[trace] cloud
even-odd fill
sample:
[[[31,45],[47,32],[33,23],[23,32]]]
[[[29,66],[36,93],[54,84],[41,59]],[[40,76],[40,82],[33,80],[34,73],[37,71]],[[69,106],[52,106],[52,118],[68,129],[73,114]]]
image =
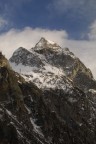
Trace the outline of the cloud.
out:
[[[5,0],[1,2],[0,3],[0,14],[4,16],[5,18],[9,18],[13,16],[15,16],[13,15],[17,13],[19,9],[22,9],[23,5],[28,3],[34,0],[7,0],[9,1]]]
[[[54,41],[59,44],[62,48],[67,47],[71,50],[70,51],[74,52],[76,56],[80,58],[85,65],[91,69],[96,79],[96,41],[80,40],[72,40],[68,38],[68,33],[66,31],[62,30],[53,30],[37,28],[34,29],[29,27],[27,27],[21,30],[16,29],[12,29],[7,32],[0,35],[0,49],[7,58],[10,58],[13,52],[19,47],[21,47],[21,46],[26,48],[29,49],[35,46],[35,45],[39,40],[41,37],[45,37],[47,39]]]
[[[0,32],[2,29],[6,30],[13,27],[13,24],[15,27],[17,20],[18,22],[18,15],[20,12],[20,10],[22,10],[22,14],[24,9],[23,8],[25,4],[27,5],[28,4],[32,1],[34,0],[7,0],[9,1],[5,0],[3,1],[1,2],[0,0]]]
[[[59,30],[52,30],[37,28],[34,29],[29,27],[27,27],[21,30],[16,29],[12,29],[7,32],[0,35],[0,50],[2,50],[2,51],[6,56],[8,58],[12,55],[13,51],[17,49],[17,48],[22,46],[27,48],[31,48],[32,47],[38,42],[41,37],[45,37],[46,38],[54,41],[58,43],[61,43],[61,40],[67,38],[68,36],[67,32],[63,30],[57,31]]]
[[[56,7],[54,8],[60,12],[62,12],[72,9],[76,8],[74,9],[76,9],[83,5],[84,5],[84,0],[79,1],[75,0],[70,1],[72,0],[54,0],[53,2],[53,6]]]
[[[66,11],[71,9],[75,9],[76,10],[80,9],[84,10],[85,7],[85,12],[87,10],[91,10],[93,7],[93,11],[96,10],[95,3],[96,5],[96,1],[94,0],[79,0],[81,1],[73,0],[53,0],[53,4],[56,9],[60,11]]]
[[[96,20],[94,20],[89,27],[89,31],[88,36],[89,40],[96,40]]]
[[[96,18],[96,0],[52,0],[54,1],[49,4],[50,10],[52,10],[52,14],[54,9],[56,13],[61,14],[62,14],[62,15],[67,13],[68,17],[75,17],[84,18],[89,21],[90,19],[91,21],[95,19],[93,18]]]
[[[7,26],[8,25],[8,21],[4,19],[4,18],[0,16],[0,30],[4,29],[6,25]]]
[[[70,40],[66,39],[65,42],[65,46],[67,46],[70,50],[70,51],[74,52],[75,55],[80,58],[81,61],[89,68],[90,68],[96,80],[96,41],[93,41],[89,40],[91,41],[85,40]]]

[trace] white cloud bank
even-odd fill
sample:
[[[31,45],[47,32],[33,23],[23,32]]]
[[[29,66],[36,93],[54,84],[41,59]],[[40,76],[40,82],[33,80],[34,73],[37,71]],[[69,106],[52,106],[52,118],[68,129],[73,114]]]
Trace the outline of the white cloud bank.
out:
[[[0,49],[7,58],[10,58],[12,54],[17,48],[21,46],[26,48],[29,49],[33,47],[39,40],[41,37],[45,37],[47,39],[54,41],[60,45],[60,46],[65,47],[69,47],[70,51],[74,52],[76,55],[78,57],[83,61],[85,65],[91,69],[96,79],[96,41],[88,40],[90,41],[80,40],[72,40],[68,39],[68,35],[66,31],[62,30],[52,30],[37,28],[33,29],[29,27],[26,28],[21,30],[12,29],[7,32],[0,35]]]
[[[11,57],[11,56],[14,51],[15,50],[19,47],[21,47],[21,46],[29,49],[33,47],[38,42],[41,37],[46,37],[44,38],[52,40],[60,44],[62,43],[60,42],[68,37],[68,36],[66,32],[67,31],[61,30],[62,31],[54,30],[50,30],[37,28],[33,29],[29,27],[27,27],[21,30],[12,29],[9,31],[0,35],[0,50],[4,53],[7,58]]]

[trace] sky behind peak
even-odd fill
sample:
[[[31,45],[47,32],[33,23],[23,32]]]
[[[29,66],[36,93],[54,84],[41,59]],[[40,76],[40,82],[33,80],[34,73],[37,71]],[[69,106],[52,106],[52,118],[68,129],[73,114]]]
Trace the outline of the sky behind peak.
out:
[[[90,25],[96,20],[96,0],[79,0],[81,1],[73,0],[29,0],[4,0],[2,1],[0,0],[0,17],[2,17],[2,19],[7,21],[7,25],[5,29],[2,27],[3,28],[2,31],[7,30],[13,27],[19,29],[26,27],[31,27],[35,28],[37,27],[41,28],[50,29],[62,30],[62,29],[67,31],[69,35],[69,38],[76,39],[84,39],[88,38],[86,34],[88,33]]]

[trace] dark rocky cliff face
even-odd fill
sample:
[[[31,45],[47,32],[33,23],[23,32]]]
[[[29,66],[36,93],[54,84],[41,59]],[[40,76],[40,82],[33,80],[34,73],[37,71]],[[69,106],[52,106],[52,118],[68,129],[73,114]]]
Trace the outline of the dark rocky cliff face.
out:
[[[96,142],[96,107],[95,103],[96,103],[95,97],[92,93],[92,90],[85,94],[86,93],[75,86],[73,84],[69,79],[70,78],[65,77],[64,80],[66,80],[65,87],[68,85],[70,90],[61,89],[57,87],[58,88],[52,89],[44,89],[43,91],[36,86],[31,82],[27,82],[17,73],[12,70],[4,56],[1,55],[0,63],[1,61],[0,70],[0,144],[95,144]],[[90,76],[90,80],[91,78],[93,76]]]

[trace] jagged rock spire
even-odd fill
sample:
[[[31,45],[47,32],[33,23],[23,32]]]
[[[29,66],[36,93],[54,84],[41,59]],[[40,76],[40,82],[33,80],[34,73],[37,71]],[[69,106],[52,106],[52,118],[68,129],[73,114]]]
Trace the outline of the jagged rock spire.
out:
[[[57,50],[61,48],[58,44],[52,41],[48,40],[47,40],[43,37],[41,37],[41,38],[37,44],[35,45],[34,50],[36,51],[44,49],[50,49]]]

